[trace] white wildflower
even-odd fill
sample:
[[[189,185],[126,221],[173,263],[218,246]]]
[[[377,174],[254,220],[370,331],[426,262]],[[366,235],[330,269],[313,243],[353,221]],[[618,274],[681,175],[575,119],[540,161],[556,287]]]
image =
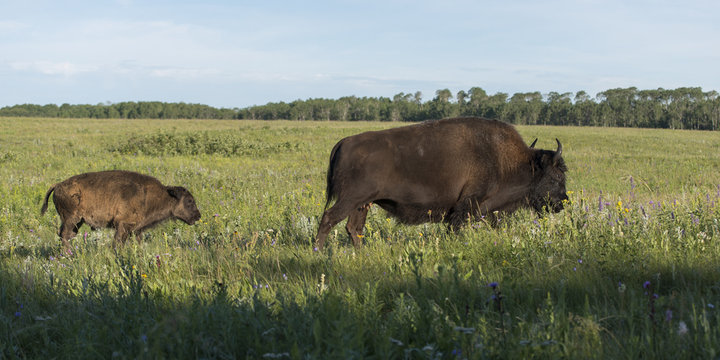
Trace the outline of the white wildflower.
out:
[[[684,335],[688,333],[688,328],[685,322],[684,321],[680,321],[678,325],[678,335]]]

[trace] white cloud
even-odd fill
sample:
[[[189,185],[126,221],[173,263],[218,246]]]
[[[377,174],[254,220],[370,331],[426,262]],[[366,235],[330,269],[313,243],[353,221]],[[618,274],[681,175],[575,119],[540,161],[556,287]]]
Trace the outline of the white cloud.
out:
[[[59,75],[68,77],[82,73],[98,71],[96,66],[75,64],[68,62],[35,61],[32,62],[11,62],[9,65],[13,70],[34,72],[46,75]]]
[[[26,29],[30,27],[28,24],[22,22],[14,21],[0,21],[0,32],[4,33],[9,32],[15,32],[20,31]]]
[[[189,79],[200,79],[211,76],[216,76],[220,74],[220,71],[210,68],[161,68],[157,69],[153,69],[148,73],[152,76],[164,78],[170,78],[178,80]]]

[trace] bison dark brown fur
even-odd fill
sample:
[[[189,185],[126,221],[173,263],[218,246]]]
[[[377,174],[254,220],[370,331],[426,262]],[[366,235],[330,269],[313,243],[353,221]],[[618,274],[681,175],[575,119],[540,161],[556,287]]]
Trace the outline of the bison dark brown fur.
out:
[[[565,168],[560,141],[556,151],[534,149],[534,144],[528,147],[513,126],[499,121],[480,118],[451,118],[379,131],[371,131],[341,139],[332,150],[327,175],[327,200],[316,238],[316,246],[321,250],[331,228],[347,217],[346,229],[356,247],[362,243],[361,236],[370,204],[375,203],[403,223],[445,222],[456,230],[471,218],[492,215],[496,212],[510,213],[521,207],[530,207],[539,212],[546,208],[556,212],[563,208],[563,201],[568,199],[565,188]],[[332,199],[337,199],[334,205],[327,209]]]
[[[185,188],[177,186],[164,186],[159,180],[150,176],[128,171],[113,170],[111,171],[93,172],[76,175],[54,185],[46,193],[41,210],[41,215],[47,211],[49,195],[53,192],[53,201],[62,221],[59,231],[63,244],[69,249],[69,239],[75,237],[82,223],[87,223],[93,230],[100,228],[114,228],[116,232],[114,238],[114,245],[123,244],[131,232],[139,242],[143,231],[167,219],[179,219],[191,225],[199,219],[201,215],[190,192]]]

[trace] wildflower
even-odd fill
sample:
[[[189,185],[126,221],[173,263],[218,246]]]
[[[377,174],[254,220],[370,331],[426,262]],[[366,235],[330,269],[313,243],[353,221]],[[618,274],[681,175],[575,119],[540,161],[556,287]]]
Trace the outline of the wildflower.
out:
[[[19,311],[17,311],[14,313],[15,317],[19,317],[21,316],[21,312]]]
[[[644,290],[645,289],[648,289],[649,288],[651,284],[650,281],[645,281],[643,285]]]
[[[282,353],[267,353],[263,354],[263,358],[275,359],[279,359],[287,357],[290,357],[290,353],[286,352]]]
[[[496,282],[490,282],[488,286],[494,289],[498,286],[498,283]]]
[[[714,309],[716,307],[711,303],[709,303],[707,304],[708,308]]]
[[[622,282],[618,282],[618,290],[620,293],[624,293],[626,289],[625,283],[624,285]]]
[[[578,263],[581,264],[583,263],[582,259],[578,259]]]
[[[287,280],[287,276],[284,272],[282,275],[284,280]]]
[[[667,309],[665,313],[665,321],[667,322],[671,321],[672,317],[672,311],[671,309]]]
[[[147,343],[147,335],[143,334],[140,336],[140,340],[144,343]]]
[[[141,275],[142,278],[147,278],[147,274],[144,273],[142,274]]]
[[[680,321],[678,325],[678,335],[684,335],[688,333],[688,328],[685,322],[684,321]]]

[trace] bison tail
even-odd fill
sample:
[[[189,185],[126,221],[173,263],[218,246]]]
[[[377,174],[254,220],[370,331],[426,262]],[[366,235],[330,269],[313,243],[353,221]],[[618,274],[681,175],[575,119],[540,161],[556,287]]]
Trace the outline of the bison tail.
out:
[[[56,185],[53,185],[47,192],[45,195],[43,204],[41,208],[41,215],[44,215],[47,210],[48,206],[48,201],[51,194],[55,189]]]
[[[335,199],[337,195],[335,186],[336,184],[334,178],[335,169],[336,169],[339,158],[338,152],[339,152],[341,145],[343,141],[341,140],[334,146],[331,152],[327,173],[326,186],[326,200],[325,209],[327,209],[331,201]]]

